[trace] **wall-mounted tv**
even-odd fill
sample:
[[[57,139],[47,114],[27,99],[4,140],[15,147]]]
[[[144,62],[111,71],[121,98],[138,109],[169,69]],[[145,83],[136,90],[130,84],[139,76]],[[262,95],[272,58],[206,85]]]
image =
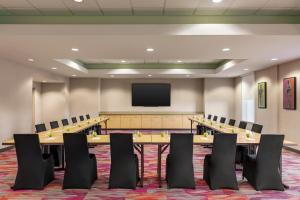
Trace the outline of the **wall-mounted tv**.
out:
[[[170,106],[171,85],[170,84],[160,83],[135,83],[133,84],[132,85],[132,106],[156,107],[159,106]]]

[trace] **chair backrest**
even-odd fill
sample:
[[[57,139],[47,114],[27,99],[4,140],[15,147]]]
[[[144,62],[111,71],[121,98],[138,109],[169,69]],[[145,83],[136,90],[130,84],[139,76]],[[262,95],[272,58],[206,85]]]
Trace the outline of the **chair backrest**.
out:
[[[50,124],[51,129],[54,129],[59,127],[58,121],[51,121]]]
[[[175,155],[177,156],[175,157],[188,158],[192,160],[193,154],[193,134],[187,133],[173,133],[171,134],[170,147],[170,154]]]
[[[77,123],[77,118],[76,117],[72,117],[71,119],[73,124]]]
[[[212,158],[211,158],[214,163],[214,166],[221,165],[228,165],[233,164],[235,163],[236,143],[237,139],[237,135],[235,134],[215,134],[214,137],[212,153]]]
[[[63,126],[68,126],[69,124],[68,119],[62,119],[62,122]]]
[[[14,134],[15,147],[16,151],[18,166],[19,169],[25,169],[33,165],[41,165],[42,163],[42,152],[40,147],[39,136],[36,134]]]
[[[90,119],[90,115],[88,114],[86,114],[86,118],[89,119]]]
[[[35,125],[36,133],[38,133],[43,132],[47,130],[45,124],[43,123],[41,124],[39,124]]]
[[[118,133],[112,133],[114,134],[110,134],[110,142],[111,156],[112,162],[115,160],[120,160],[128,158],[126,157],[130,157],[134,154],[133,143],[133,138],[132,134]]]
[[[280,160],[283,144],[284,139],[284,135],[280,135],[262,134],[260,140],[260,142],[257,154],[257,160],[258,168],[261,169],[267,170],[273,168],[278,169],[279,167]]]
[[[65,134],[63,134],[64,144],[65,152],[66,166],[68,167],[72,166],[71,167],[78,165],[79,161],[81,163],[88,163],[89,156],[89,152],[88,147],[87,138],[86,134],[80,133],[73,134],[69,133]]]
[[[213,119],[213,121],[217,121],[218,117],[219,116],[214,116]]]
[[[212,117],[212,115],[210,113],[207,118],[208,119],[210,120]]]
[[[247,122],[243,121],[240,121],[239,126],[239,128],[244,129],[246,129],[247,125]]]
[[[236,120],[232,119],[230,119],[228,125],[232,126],[236,126],[235,125]]]
[[[263,126],[259,124],[253,124],[251,130],[252,131],[257,133],[261,133],[263,128]]]
[[[225,123],[226,119],[225,117],[221,117],[220,119],[220,123]]]
[[[80,116],[79,117],[80,121],[84,121],[84,117],[82,115]]]

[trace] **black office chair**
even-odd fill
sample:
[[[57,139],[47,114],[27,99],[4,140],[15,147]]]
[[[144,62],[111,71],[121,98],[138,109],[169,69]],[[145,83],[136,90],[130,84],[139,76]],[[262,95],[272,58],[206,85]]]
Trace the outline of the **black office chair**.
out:
[[[41,124],[39,124],[35,125],[36,133],[38,133],[43,132],[47,130],[45,124],[43,123]]]
[[[62,119],[62,122],[63,126],[68,126],[69,124],[68,119]]]
[[[247,125],[247,122],[243,121],[240,121],[239,126],[239,128],[244,129],[246,129]]]
[[[134,154],[132,134],[113,133],[115,134],[110,134],[111,161],[110,175],[109,180],[109,189],[116,188],[120,188],[135,189],[138,182],[139,176],[139,171],[138,158],[136,154]]]
[[[223,188],[226,188],[238,190],[238,185],[235,172],[235,156],[236,148],[237,134],[218,134],[214,136],[212,154],[205,156],[204,163],[204,171],[203,178],[207,183],[212,190]]]
[[[225,123],[226,119],[225,117],[221,117],[220,119],[220,123]]]
[[[232,119],[230,119],[228,125],[232,126],[236,126],[235,125],[236,120]]]
[[[76,134],[64,134],[63,136],[64,140],[65,152],[66,167],[63,184],[63,189],[89,189],[97,178],[97,166],[95,154],[89,154],[87,139],[85,134],[78,133]]]
[[[77,122],[77,118],[76,117],[72,117],[71,119],[73,124],[76,124]]]
[[[251,130],[253,132],[257,133],[261,133],[263,128],[263,126],[259,124],[253,124]]]
[[[55,129],[60,127],[59,126],[58,121],[51,121],[50,124],[51,129]]]
[[[195,189],[194,171],[193,162],[193,134],[171,134],[170,151],[167,157],[166,164],[166,177],[167,183],[169,188],[188,188]]]
[[[214,116],[213,119],[213,121],[217,121],[218,117],[219,116]]]
[[[80,121],[84,121],[84,117],[82,115],[80,116],[79,117]]]
[[[39,136],[36,134],[14,134],[15,147],[16,151],[18,165],[18,169],[16,177],[14,186],[12,186],[12,190],[29,189],[42,189],[49,183],[54,179],[54,170],[53,165],[54,165],[52,156],[49,154],[43,154],[40,147]]]
[[[246,177],[248,181],[257,191],[264,190],[278,190],[283,191],[284,189],[280,172],[280,162],[283,144],[284,139],[284,135],[261,135],[257,156],[247,156],[243,164],[243,177]]]
[[[211,120],[212,116],[210,113],[207,118],[209,120]]]
[[[88,114],[87,113],[86,117],[89,121],[90,118],[90,115]]]

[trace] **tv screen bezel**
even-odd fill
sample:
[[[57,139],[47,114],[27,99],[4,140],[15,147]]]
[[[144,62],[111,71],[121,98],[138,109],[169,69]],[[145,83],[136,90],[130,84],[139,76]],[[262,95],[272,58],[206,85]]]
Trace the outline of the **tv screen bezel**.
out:
[[[171,105],[171,84],[169,83],[132,83],[131,86],[131,105],[134,107],[170,107]],[[134,85],[164,85],[168,86],[169,92],[168,91],[169,96],[169,100],[168,103],[170,104],[166,105],[134,105],[133,102],[133,91]]]

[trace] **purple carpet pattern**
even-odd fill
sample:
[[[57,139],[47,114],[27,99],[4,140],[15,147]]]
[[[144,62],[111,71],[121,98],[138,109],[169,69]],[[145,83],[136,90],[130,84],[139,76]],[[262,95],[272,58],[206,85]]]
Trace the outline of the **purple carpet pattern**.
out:
[[[157,165],[157,146],[153,145],[145,145],[145,173],[144,188],[139,187],[135,190],[117,189],[108,190],[108,182],[110,166],[110,151],[109,146],[100,146],[90,149],[91,153],[95,153],[97,158],[98,166],[98,179],[90,190],[62,190],[63,171],[55,171],[55,180],[42,190],[36,191],[29,190],[13,191],[9,188],[13,185],[16,174],[17,167],[15,149],[0,153],[0,200],[13,199],[17,199],[22,200],[29,199],[33,200],[38,199],[66,199],[70,200],[93,199],[113,200],[130,199],[145,199],[149,200],[164,199],[194,200],[209,199],[226,199],[230,200],[245,199],[251,199],[255,200],[266,199],[288,199],[293,200],[300,199],[300,155],[286,150],[283,153],[283,181],[291,188],[283,192],[277,191],[263,191],[259,192],[254,190],[246,181],[241,181],[241,173],[237,171],[237,176],[239,183],[240,191],[226,190],[219,190],[211,191],[205,182],[202,178],[203,165],[203,161],[205,154],[210,153],[211,150],[200,146],[194,146],[194,163],[196,184],[197,186],[195,190],[191,189],[168,189],[165,181],[162,188],[158,188],[157,173],[156,175]],[[165,162],[168,149],[164,154],[162,159],[163,163],[162,170],[164,178],[165,175]]]

